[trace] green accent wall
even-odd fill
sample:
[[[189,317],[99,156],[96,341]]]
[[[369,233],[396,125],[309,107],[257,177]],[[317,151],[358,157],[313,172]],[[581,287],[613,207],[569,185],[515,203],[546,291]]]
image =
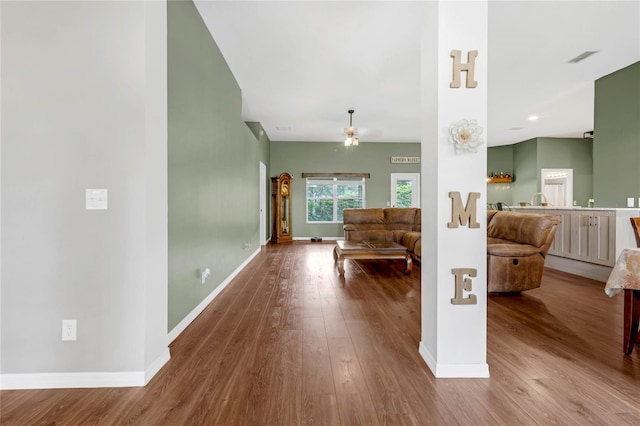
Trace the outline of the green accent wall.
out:
[[[505,145],[496,147],[489,147],[487,153],[487,173],[498,173],[503,172],[513,175],[513,145]],[[487,184],[487,203],[496,203],[501,202],[509,205],[513,205],[513,193],[514,183],[509,185],[497,184]]]
[[[537,163],[537,148],[538,144],[537,139],[531,139],[513,145],[514,147],[514,174],[516,181],[512,186],[513,190],[513,204],[517,205],[520,202],[530,202],[533,193],[538,193],[540,172]]]
[[[301,177],[301,173],[370,173],[371,177],[365,181],[366,207],[386,207],[390,197],[391,173],[420,173],[420,164],[391,164],[390,156],[400,156],[419,157],[421,153],[420,143],[370,143],[362,142],[356,147],[345,147],[342,143],[320,142],[275,142],[271,143],[271,176],[276,176],[283,172],[292,174],[292,232],[294,238],[303,238],[315,236],[326,237],[343,237],[342,224],[306,224],[306,180]]]
[[[267,138],[257,139],[247,125],[241,119],[241,91],[226,62],[192,2],[188,1],[169,1],[168,6],[168,170],[169,253],[168,330],[172,329],[259,248],[259,161],[269,165],[269,142]],[[211,268],[211,275],[203,285],[200,280],[201,268]]]
[[[573,198],[578,206],[587,207],[588,198],[592,198],[593,190],[593,145],[591,139],[571,138],[540,138],[532,139],[511,145],[489,148],[487,153],[488,171],[510,171],[510,163],[515,179],[509,191],[495,190],[498,185],[488,185],[487,196],[488,203],[503,202],[516,206],[519,202],[530,202],[533,194],[541,191],[541,185],[540,178],[542,169],[553,168],[568,168],[573,169]]]
[[[555,168],[568,168],[573,169],[573,200],[576,201],[576,205],[584,207],[588,206],[588,199],[593,197],[593,144],[591,139],[573,138],[538,138],[538,184],[537,189],[541,190],[540,175],[542,169]]]
[[[626,207],[626,197],[633,197],[636,201],[640,195],[640,61],[599,79],[595,83],[593,163],[593,193],[596,206]]]

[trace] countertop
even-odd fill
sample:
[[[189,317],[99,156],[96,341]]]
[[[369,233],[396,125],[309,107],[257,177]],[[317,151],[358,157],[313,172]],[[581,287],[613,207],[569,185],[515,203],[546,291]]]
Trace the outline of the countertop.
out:
[[[550,210],[567,210],[604,211],[627,211],[631,212],[636,211],[640,211],[640,207],[636,208],[626,208],[604,207],[585,207],[577,206],[567,207],[545,206],[523,206],[515,205],[513,206],[509,206],[509,208],[514,209],[534,209],[541,210],[539,209]]]

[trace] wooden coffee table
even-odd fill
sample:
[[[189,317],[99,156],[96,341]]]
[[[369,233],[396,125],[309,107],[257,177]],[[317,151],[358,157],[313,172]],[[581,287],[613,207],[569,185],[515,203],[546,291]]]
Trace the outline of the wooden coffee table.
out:
[[[337,264],[338,269],[340,276],[344,275],[344,259],[363,259],[384,260],[401,259],[405,260],[405,273],[410,274],[412,267],[412,260],[407,248],[394,242],[382,241],[348,241],[338,240],[333,252],[334,260]]]

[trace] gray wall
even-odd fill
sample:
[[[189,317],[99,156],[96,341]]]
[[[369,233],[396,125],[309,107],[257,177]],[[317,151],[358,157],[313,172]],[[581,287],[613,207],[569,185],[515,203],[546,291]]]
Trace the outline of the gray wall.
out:
[[[168,43],[169,197],[169,308],[168,329],[172,329],[219,285],[259,247],[259,161],[268,165],[268,138],[257,139],[241,118],[241,91],[194,5],[190,2],[168,2]],[[199,276],[201,268],[211,268],[212,276],[202,285]]]
[[[366,207],[387,207],[387,203],[390,199],[390,173],[420,173],[420,164],[391,164],[390,156],[403,156],[420,157],[420,143],[372,143],[362,142],[356,147],[345,147],[341,142],[275,142],[271,141],[271,176],[276,176],[283,172],[292,174],[292,232],[294,238],[317,236],[326,237],[343,237],[342,224],[306,224],[306,181],[301,176],[302,172],[361,173],[370,173],[371,177],[365,183]]]
[[[167,280],[166,195],[166,81],[165,8],[159,2],[2,2],[1,31],[2,46],[1,217],[2,343],[1,374],[87,372],[142,372],[166,351]],[[85,211],[85,190],[89,188],[108,188],[108,210]],[[77,341],[61,342],[61,320],[78,320]]]
[[[640,61],[630,66],[597,80],[595,84],[595,109],[593,155],[593,197],[597,206],[618,207],[626,207],[626,197],[635,197],[636,203],[640,194]]]

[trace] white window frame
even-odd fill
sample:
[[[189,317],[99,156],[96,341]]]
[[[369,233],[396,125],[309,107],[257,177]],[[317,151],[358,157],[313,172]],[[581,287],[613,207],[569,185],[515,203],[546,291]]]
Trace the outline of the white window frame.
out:
[[[365,178],[325,177],[306,177],[305,196],[305,218],[307,224],[326,224],[341,223],[344,221],[338,219],[338,202],[341,198],[338,197],[338,186],[343,185],[360,185],[362,188],[362,208],[366,208],[366,203],[365,190],[366,192]],[[313,185],[333,185],[333,221],[309,221],[309,203],[308,188],[310,184]]]
[[[391,173],[391,186],[390,190],[391,194],[391,198],[390,203],[392,207],[397,207],[397,182],[400,180],[411,180],[413,184],[412,187],[412,204],[410,207],[420,208],[420,173]]]

